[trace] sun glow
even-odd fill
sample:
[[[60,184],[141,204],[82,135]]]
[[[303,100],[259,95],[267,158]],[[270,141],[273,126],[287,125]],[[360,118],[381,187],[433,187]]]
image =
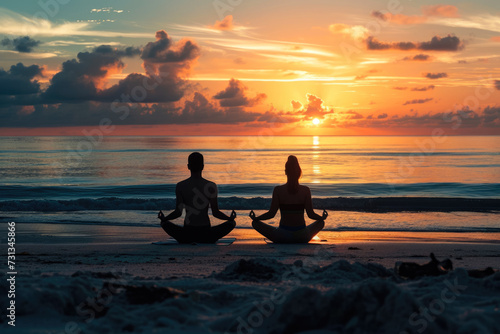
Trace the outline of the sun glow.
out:
[[[314,118],[312,121],[313,124],[315,125],[319,125],[320,124],[320,120],[318,118]]]

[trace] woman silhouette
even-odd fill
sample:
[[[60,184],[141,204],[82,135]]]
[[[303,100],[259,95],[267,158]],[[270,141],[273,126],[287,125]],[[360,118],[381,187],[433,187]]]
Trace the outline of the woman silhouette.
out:
[[[300,166],[296,157],[291,155],[285,165],[285,173],[287,176],[287,183],[283,185],[275,187],[273,192],[271,206],[268,212],[257,217],[252,209],[249,216],[253,219],[252,225],[254,229],[270,240],[276,243],[308,243],[324,226],[324,221],[329,214],[324,210],[322,216],[315,213],[312,204],[311,192],[308,187],[299,184],[299,179],[302,173]],[[261,221],[274,218],[279,207],[281,214],[281,218],[278,229],[263,222]],[[304,218],[304,209],[308,217],[317,221],[307,226],[306,226]]]

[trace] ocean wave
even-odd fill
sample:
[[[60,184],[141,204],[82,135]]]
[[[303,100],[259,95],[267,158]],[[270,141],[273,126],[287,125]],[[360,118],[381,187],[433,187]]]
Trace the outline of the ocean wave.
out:
[[[440,212],[463,211],[478,212],[498,212],[500,208],[500,199],[480,198],[446,198],[424,197],[389,197],[355,198],[332,197],[328,198],[313,198],[314,207],[321,209],[344,211],[381,212],[425,211]],[[47,199],[25,200],[12,200],[0,201],[0,211],[26,211],[47,212],[70,211],[117,210],[157,210],[162,209],[167,210],[175,208],[175,198],[135,198],[103,197],[98,199],[84,198],[67,200]],[[269,208],[271,199],[263,197],[219,197],[219,205],[222,209],[247,210],[257,209],[264,210]]]
[[[500,183],[470,183],[448,182],[429,182],[427,183],[351,183],[305,184],[311,188],[312,195],[319,198],[344,197],[380,197],[409,196],[430,197],[493,198],[500,198]],[[59,199],[63,200],[88,198],[93,199],[107,197],[155,199],[160,198],[174,198],[176,184],[115,185],[48,185],[43,186],[14,184],[16,185],[0,185],[0,191],[3,200],[14,200]],[[223,184],[218,186],[219,195],[223,197],[240,197],[244,198],[261,197],[267,197],[271,195],[276,184],[262,183],[247,183],[243,184]]]

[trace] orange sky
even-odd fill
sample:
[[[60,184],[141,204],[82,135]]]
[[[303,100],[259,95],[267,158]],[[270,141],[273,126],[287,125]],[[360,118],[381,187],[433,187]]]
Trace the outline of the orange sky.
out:
[[[285,7],[278,1],[243,2],[237,6],[216,7],[213,3],[199,1],[197,7],[153,1],[149,5],[140,7],[132,1],[124,1],[120,8],[99,8],[96,0],[85,5],[69,3],[51,17],[34,16],[40,8],[20,8],[16,3],[0,9],[0,33],[5,35],[0,52],[0,125],[0,135],[79,135],[97,129],[104,123],[113,128],[104,135],[215,135],[224,134],[241,135],[269,133],[276,135],[431,135],[435,129],[442,129],[448,134],[500,134],[500,6],[494,1],[465,2],[459,5],[427,1],[415,3],[377,1],[361,4],[326,4],[321,1],[300,2],[292,1]],[[15,34],[25,30],[29,35]]]

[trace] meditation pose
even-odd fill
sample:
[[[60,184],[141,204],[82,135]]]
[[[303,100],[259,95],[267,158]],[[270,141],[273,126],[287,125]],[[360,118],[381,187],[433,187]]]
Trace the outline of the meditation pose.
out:
[[[289,156],[285,166],[285,173],[287,176],[287,183],[283,185],[275,187],[273,192],[271,206],[269,211],[257,217],[252,209],[249,216],[253,219],[252,227],[268,239],[276,243],[308,243],[324,226],[324,221],[329,214],[324,210],[322,216],[315,213],[312,205],[312,201],[310,189],[306,186],[300,185],[299,180],[302,172],[296,156]],[[279,207],[281,214],[281,219],[278,228],[274,227],[262,222],[262,220],[274,218]],[[309,218],[317,221],[307,226],[306,226],[304,218],[304,210],[306,211]]]
[[[203,243],[214,243],[232,231],[236,224],[235,222],[236,214],[233,209],[230,217],[219,210],[217,198],[218,194],[217,185],[213,182],[207,180],[202,177],[202,172],[204,168],[204,159],[202,154],[195,152],[189,155],[187,166],[191,173],[191,177],[183,181],[179,182],[176,186],[176,209],[165,217],[161,210],[157,216],[161,221],[161,226],[167,234],[174,238],[180,243],[190,243],[194,242]],[[227,221],[219,225],[211,227],[208,212],[209,205],[215,218]],[[183,209],[186,209],[186,213],[183,227],[176,225],[170,221],[181,216]]]

